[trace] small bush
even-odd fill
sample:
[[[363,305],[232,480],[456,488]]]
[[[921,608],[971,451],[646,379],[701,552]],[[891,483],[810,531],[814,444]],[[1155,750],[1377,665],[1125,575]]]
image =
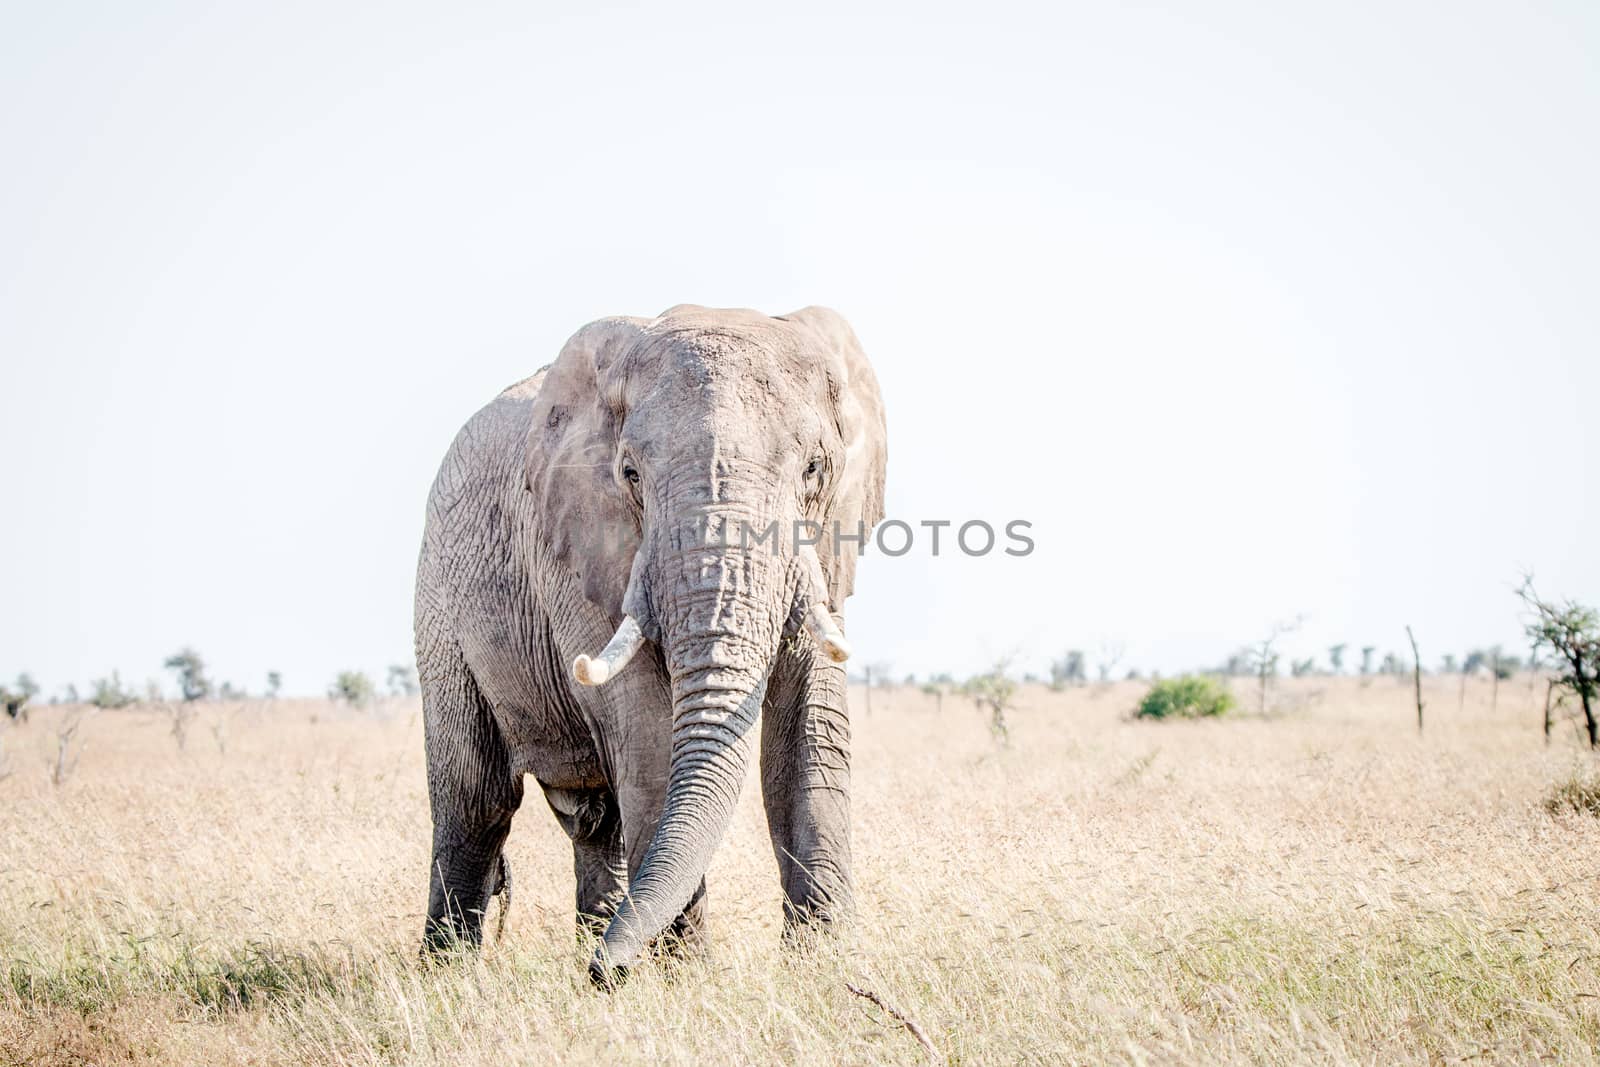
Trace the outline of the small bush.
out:
[[[1017,688],[1016,682],[1006,674],[1008,665],[1007,661],[1001,661],[988,673],[972,677],[962,684],[960,692],[973,700],[976,707],[990,711],[990,728],[994,737],[1004,745],[1009,745],[1009,727],[1006,712],[1013,709],[1013,701]]]
[[[1154,719],[1215,717],[1224,715],[1234,707],[1234,698],[1226,688],[1212,678],[1191,675],[1156,682],[1142,699],[1136,711],[1136,717]]]
[[[1575,769],[1569,776],[1554,785],[1544,801],[1544,808],[1552,814],[1576,813],[1600,816],[1600,773],[1587,774]]]
[[[138,698],[131,688],[124,686],[118,672],[114,671],[109,678],[99,678],[92,681],[92,691],[89,702],[100,709],[119,709],[134,704]]]
[[[356,707],[365,707],[374,701],[376,691],[371,679],[362,671],[342,671],[337,677],[328,692],[329,698],[336,701],[342,700]]]

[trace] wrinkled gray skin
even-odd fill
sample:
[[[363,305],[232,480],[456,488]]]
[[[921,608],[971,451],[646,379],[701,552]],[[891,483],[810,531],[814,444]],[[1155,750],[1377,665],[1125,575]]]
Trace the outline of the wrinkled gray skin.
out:
[[[480,941],[483,912],[503,875],[502,847],[530,774],[573,843],[578,920],[604,931],[590,974],[604,982],[635,962],[664,931],[693,943],[701,935],[708,863],[731,818],[760,720],[762,792],[785,893],[786,926],[835,922],[850,910],[849,732],[843,667],[823,656],[799,621],[812,598],[788,530],[801,518],[868,532],[882,514],[886,430],[875,377],[847,323],[833,311],[811,307],[784,317],[685,306],[653,319],[606,319],[579,330],[550,367],[507,390],[468,422],[448,452],[431,493],[417,584],[415,625],[434,831],[425,949]],[[647,641],[636,657],[601,687],[577,685],[572,661],[604,647],[626,612],[639,622]],[[817,549],[835,620],[851,590],[856,552],[825,537]],[[757,533],[775,521],[782,535],[767,544],[716,543],[699,532],[740,520]]]

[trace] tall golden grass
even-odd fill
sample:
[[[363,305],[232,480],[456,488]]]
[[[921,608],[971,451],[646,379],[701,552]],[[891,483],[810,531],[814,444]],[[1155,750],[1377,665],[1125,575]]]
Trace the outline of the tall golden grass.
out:
[[[1548,749],[1540,733],[1542,704],[1521,680],[1502,685],[1492,714],[1488,682],[1472,683],[1459,711],[1454,679],[1428,681],[1428,734],[1417,737],[1410,684],[1319,679],[1283,683],[1276,716],[1152,724],[1125,719],[1142,689],[1135,683],[1057,693],[1025,686],[1004,749],[969,702],[901,689],[855,700],[855,840],[860,919],[845,936],[796,954],[780,945],[779,888],[754,780],[710,873],[711,941],[704,957],[638,973],[612,996],[589,988],[571,918],[571,849],[533,792],[508,845],[518,888],[504,938],[474,959],[434,968],[418,964],[429,828],[416,703],[359,713],[316,701],[204,707],[178,749],[167,716],[146,709],[101,713],[79,728],[83,757],[61,786],[50,781],[63,709],[36,709],[31,722],[0,734],[14,772],[0,786],[0,1062],[29,1064],[544,1063],[570,1059],[628,1063],[1429,1062],[1457,1059],[1596,1063],[1600,1028],[1600,819],[1544,809],[1551,787],[1590,759],[1564,731]]]

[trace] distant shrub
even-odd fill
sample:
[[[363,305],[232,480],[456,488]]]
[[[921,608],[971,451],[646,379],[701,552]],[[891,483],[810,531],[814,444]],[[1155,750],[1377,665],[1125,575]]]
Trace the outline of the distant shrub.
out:
[[[0,706],[3,706],[5,713],[10,719],[20,722],[26,722],[28,717],[28,698],[19,693],[14,693],[0,685]]]
[[[1544,802],[1545,809],[1552,814],[1576,813],[1600,816],[1600,773],[1585,774],[1575,769],[1568,777],[1556,783],[1549,792]]]
[[[176,674],[182,699],[189,702],[205,699],[211,695],[212,685],[205,673],[205,664],[199,653],[191,647],[186,647],[164,660],[164,666]]]
[[[1002,660],[987,673],[970,678],[960,686],[960,693],[973,700],[977,708],[989,710],[991,734],[1003,745],[1009,745],[1009,725],[1006,713],[1014,708],[1013,701],[1018,685],[1007,673],[1008,663]]]
[[[1465,673],[1474,674],[1480,671],[1488,671],[1500,680],[1510,680],[1522,665],[1519,657],[1502,653],[1500,645],[1485,649],[1474,650],[1468,654],[1462,668]]]
[[[1069,650],[1063,657],[1050,663],[1050,688],[1057,691],[1069,687],[1086,683],[1085,654],[1080,650]]]
[[[357,671],[343,671],[337,676],[328,693],[330,699],[345,701],[357,707],[364,707],[372,702],[376,692],[372,681],[365,673]]]
[[[137,702],[137,694],[123,684],[118,672],[113,671],[110,677],[94,679],[91,683],[92,690],[89,702],[96,707],[104,709],[119,709]]]
[[[1226,688],[1213,678],[1190,675],[1156,682],[1142,699],[1136,711],[1136,717],[1154,719],[1215,717],[1224,715],[1234,707],[1234,698]]]
[[[408,697],[414,696],[418,691],[418,684],[415,670],[409,665],[403,664],[389,666],[386,678],[386,684],[390,695]]]

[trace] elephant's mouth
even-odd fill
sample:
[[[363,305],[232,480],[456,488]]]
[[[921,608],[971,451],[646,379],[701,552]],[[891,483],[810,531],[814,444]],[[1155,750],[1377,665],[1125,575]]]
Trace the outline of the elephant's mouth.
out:
[[[812,640],[832,662],[843,663],[849,659],[852,650],[829,610],[827,588],[819,560],[813,548],[804,545],[799,551],[802,572],[795,605]],[[625,615],[614,634],[601,652],[595,656],[579,654],[573,664],[573,675],[582,686],[602,686],[623,669],[646,641],[640,623],[631,615]]]

